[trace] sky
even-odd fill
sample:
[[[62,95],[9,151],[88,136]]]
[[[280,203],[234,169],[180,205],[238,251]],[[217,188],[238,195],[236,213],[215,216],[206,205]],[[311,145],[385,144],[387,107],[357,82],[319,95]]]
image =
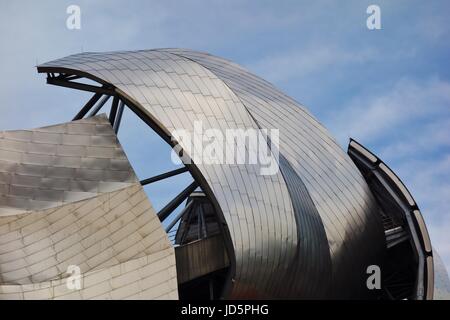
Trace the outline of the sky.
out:
[[[385,161],[404,182],[418,203],[428,227],[433,245],[439,252],[446,266],[450,269],[450,43],[450,2],[445,0],[421,1],[402,0],[392,1],[365,0],[321,1],[269,1],[259,0],[195,1],[76,1],[3,1],[0,16],[0,72],[0,130],[31,128],[69,121],[89,97],[86,93],[45,85],[45,75],[37,74],[35,66],[40,63],[83,51],[101,51],[130,50],[175,47],[204,51],[232,60],[265,79],[308,108],[332,133],[345,150],[350,137],[355,138]],[[144,177],[163,172],[171,168],[169,147],[126,111],[119,138],[139,176]],[[190,176],[186,174],[150,187],[147,191],[155,208],[160,208],[189,183]],[[372,4],[379,5],[381,12],[381,30],[368,30],[366,8]],[[81,10],[81,30],[71,30],[66,27],[68,5],[78,5]]]

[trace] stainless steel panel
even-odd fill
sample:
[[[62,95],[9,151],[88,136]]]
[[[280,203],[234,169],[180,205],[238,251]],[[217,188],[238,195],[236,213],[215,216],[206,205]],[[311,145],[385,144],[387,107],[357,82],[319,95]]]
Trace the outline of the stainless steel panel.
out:
[[[176,128],[193,132],[193,121],[203,119],[205,126],[222,130],[229,128],[280,129],[280,151],[285,162],[284,171],[289,173],[291,193],[281,172],[271,177],[260,177],[258,165],[212,165],[196,164],[197,168],[211,188],[227,222],[234,248],[236,273],[228,298],[326,297],[355,298],[366,290],[364,278],[367,265],[380,263],[384,245],[384,235],[376,203],[366,183],[352,162],[320,123],[312,117],[305,108],[280,92],[267,82],[255,76],[233,63],[207,54],[184,50],[168,49],[131,52],[101,53],[84,53],[46,63],[38,67],[41,72],[70,68],[78,72],[86,72],[95,78],[111,84],[128,95],[136,106],[151,119],[155,120],[168,135]],[[310,199],[307,210],[300,210],[306,200]],[[286,281],[292,285],[279,285],[282,275]],[[319,269],[324,272],[323,278],[317,283]],[[315,275],[306,280],[305,269]],[[291,192],[303,185],[302,193]],[[329,285],[332,291],[325,295]],[[289,266],[294,269],[287,272]]]
[[[125,156],[108,120],[104,115],[98,116],[63,124],[26,131],[9,131],[3,132],[0,138],[0,184],[8,186],[0,190],[0,215],[6,214],[10,210],[20,211],[37,210],[54,207],[75,199],[79,200],[91,197],[101,193],[117,189],[117,182],[122,187],[138,181],[132,169]],[[103,182],[111,182],[108,189]],[[98,185],[102,184],[101,192]]]
[[[366,184],[353,164],[322,125],[313,118],[305,108],[280,92],[267,82],[253,75],[234,63],[207,54],[185,50],[170,49],[166,51],[194,60],[212,72],[225,83],[241,100],[250,114],[265,128],[280,128],[280,151],[292,165],[307,187],[324,223],[333,259],[334,289],[339,292],[351,292],[348,288],[353,285],[364,291],[362,280],[368,262],[376,263],[382,261],[379,255],[383,250],[383,234],[380,220],[377,215],[377,206]],[[364,249],[363,245],[373,242],[377,247],[372,250]],[[349,272],[352,268],[357,270],[359,280],[355,281],[355,272]]]
[[[84,120],[27,131],[0,132],[0,299],[178,299],[174,249],[124,153],[106,117],[98,116]],[[76,265],[81,269],[81,289],[69,289],[66,280],[69,265]],[[12,156],[9,149],[14,149]]]

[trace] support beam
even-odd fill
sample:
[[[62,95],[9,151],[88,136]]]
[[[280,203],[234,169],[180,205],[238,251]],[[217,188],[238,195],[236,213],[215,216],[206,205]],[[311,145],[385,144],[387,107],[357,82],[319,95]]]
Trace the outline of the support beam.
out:
[[[104,96],[100,101],[91,111],[88,115],[88,117],[91,117],[96,115],[107,101],[108,101],[111,96]]]
[[[168,232],[172,229],[175,225],[187,212],[192,206],[193,205],[193,201],[190,201],[177,215],[172,221],[166,228],[165,231]]]
[[[201,204],[198,209],[199,214],[198,212],[200,219],[201,217],[201,229],[202,233],[201,238],[205,238],[208,236],[206,220],[205,217],[203,207]]]
[[[214,285],[212,276],[209,280],[209,288],[210,296],[210,300],[214,300]]]
[[[122,117],[124,109],[124,103],[121,99],[119,106],[118,113],[117,111],[117,116],[114,123],[113,128],[116,134],[118,133]]]
[[[186,198],[198,187],[198,183],[195,181],[192,183],[187,187],[178,195],[163,208],[158,212],[158,218],[159,218],[161,222],[165,220]]]
[[[145,179],[140,182],[143,186],[148,184],[162,180],[188,171],[188,168],[186,167],[182,167],[168,172],[149,178]]]
[[[77,114],[73,119],[72,121],[78,120],[83,118],[95,104],[101,97],[103,95],[100,93],[96,93],[85,105]]]
[[[115,120],[117,112],[119,100],[120,99],[116,96],[115,96],[112,103],[109,118],[109,120],[112,126],[114,125]]]
[[[69,81],[76,80],[82,78],[82,76],[76,75],[68,75],[64,77],[64,80]]]
[[[104,94],[109,95],[115,95],[115,90],[104,87],[100,87],[92,85],[75,82],[68,81],[64,80],[54,77],[48,77],[47,79],[47,83],[50,84],[65,87],[86,91]]]

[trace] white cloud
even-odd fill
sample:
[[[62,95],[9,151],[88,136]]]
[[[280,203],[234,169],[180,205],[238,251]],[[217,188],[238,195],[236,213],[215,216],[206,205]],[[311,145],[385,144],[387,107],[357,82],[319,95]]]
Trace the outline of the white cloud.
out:
[[[307,48],[287,51],[266,56],[249,66],[249,68],[262,76],[262,77],[274,82],[282,82],[294,79],[303,79],[312,74],[315,76],[322,72],[326,72],[329,67],[344,66],[350,64],[356,64],[367,63],[374,59],[378,56],[376,50],[372,49],[367,49],[359,51],[344,50],[338,46],[330,45],[315,45]]]
[[[436,152],[440,152],[450,148],[450,115],[442,117],[440,117],[427,124],[428,120],[421,124],[420,125],[412,124],[410,130],[405,133],[403,139],[395,139],[390,143],[381,149],[379,153],[380,157],[384,157],[389,156],[392,160],[403,159],[406,157],[416,157],[418,151],[425,155]],[[404,142],[407,138],[407,143]]]
[[[398,130],[405,130],[404,134],[414,138],[422,136],[423,124],[432,121],[450,120],[450,83],[434,78],[424,80],[401,79],[384,92],[377,92],[373,94],[365,94],[354,98],[346,105],[336,108],[332,114],[333,119],[330,123],[332,131],[336,132],[340,142],[344,142],[350,136],[365,142],[371,142],[385,140],[395,141],[399,134]],[[449,130],[447,127],[442,130]]]

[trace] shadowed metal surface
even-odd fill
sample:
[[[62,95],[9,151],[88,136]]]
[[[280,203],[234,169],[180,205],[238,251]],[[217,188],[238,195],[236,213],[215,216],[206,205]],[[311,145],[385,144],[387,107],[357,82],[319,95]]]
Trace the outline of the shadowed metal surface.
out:
[[[280,169],[285,179],[293,204],[296,220],[298,243],[298,256],[289,267],[287,273],[281,277],[281,283],[288,287],[292,286],[292,283],[302,283],[300,298],[328,298],[330,294],[331,284],[331,262],[327,240],[324,228],[318,212],[305,186],[290,164],[283,155],[280,155]],[[307,256],[309,260],[305,259]]]
[[[179,284],[181,284],[205,275],[212,272],[225,268],[229,266],[229,261],[224,246],[223,238],[219,235],[213,235],[213,236],[200,240],[194,241],[184,245],[178,246],[175,249],[177,265],[177,279]]]
[[[205,54],[184,50],[169,50],[99,53],[81,53],[38,66],[38,72],[57,72],[84,76],[112,88],[116,94],[126,99],[137,108],[170,140],[171,134],[175,129],[184,129],[196,137],[193,128],[194,121],[201,121],[206,129],[259,129],[255,119],[262,128],[278,128],[280,132],[280,152],[283,157],[282,171],[289,174],[284,177],[280,171],[271,176],[260,176],[261,165],[209,165],[199,164],[195,165],[205,180],[227,223],[234,250],[234,280],[227,298],[325,297],[356,298],[365,296],[365,270],[369,264],[379,264],[385,244],[383,230],[376,203],[367,185],[358,170],[327,132],[304,108],[269,84],[228,61]],[[324,278],[332,281],[317,281],[317,270],[325,271]],[[313,270],[313,278],[301,273],[305,270]],[[288,188],[286,180],[302,189]],[[299,197],[301,193],[308,202],[292,197]],[[317,251],[312,249],[313,244],[318,246]],[[279,281],[282,274],[286,281]]]
[[[102,193],[120,189],[138,181],[107,119],[104,115],[93,117],[62,124],[29,130],[6,131],[0,132],[0,216],[11,214],[17,214],[25,211],[45,209],[92,197]]]

